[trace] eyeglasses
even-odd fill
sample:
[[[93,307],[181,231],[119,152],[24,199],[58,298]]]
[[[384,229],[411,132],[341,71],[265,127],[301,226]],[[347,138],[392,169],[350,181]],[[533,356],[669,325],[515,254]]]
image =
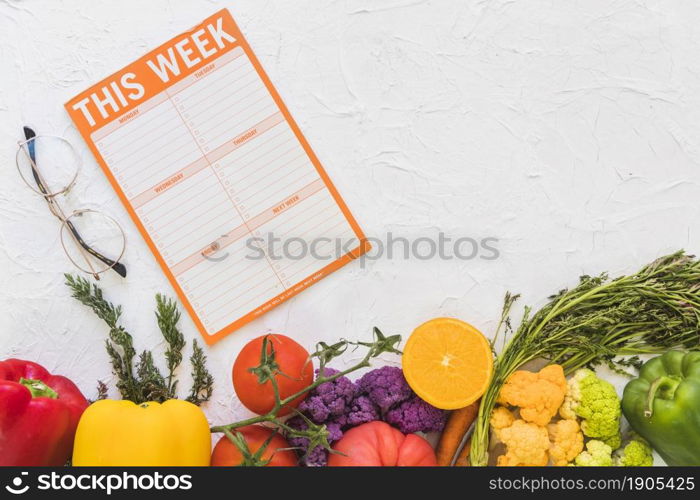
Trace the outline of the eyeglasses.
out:
[[[82,165],[81,159],[77,152],[67,140],[59,136],[37,135],[30,127],[24,127],[25,141],[18,141],[16,163],[20,175],[29,188],[44,198],[52,214],[61,221],[60,238],[62,247],[72,264],[82,271],[92,275],[96,280],[100,280],[100,274],[111,269],[122,277],[126,277],[127,270],[124,264],[120,262],[124,254],[126,242],[124,230],[114,218],[99,211],[87,208],[75,210],[67,216],[56,199],[61,195],[65,195],[74,187]],[[41,171],[37,164],[48,165]],[[116,255],[116,258],[106,257],[105,252],[110,255]],[[81,235],[91,235],[88,240]]]

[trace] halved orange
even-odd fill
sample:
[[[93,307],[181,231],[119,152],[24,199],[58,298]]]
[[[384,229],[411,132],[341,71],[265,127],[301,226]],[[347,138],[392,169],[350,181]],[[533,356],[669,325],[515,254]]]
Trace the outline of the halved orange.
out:
[[[482,333],[470,324],[454,318],[437,318],[426,322],[415,329],[406,343],[403,351],[402,364],[404,375],[408,383],[418,396],[435,407],[448,410],[463,408],[474,402],[483,395],[489,385],[493,370],[493,355],[489,343]]]

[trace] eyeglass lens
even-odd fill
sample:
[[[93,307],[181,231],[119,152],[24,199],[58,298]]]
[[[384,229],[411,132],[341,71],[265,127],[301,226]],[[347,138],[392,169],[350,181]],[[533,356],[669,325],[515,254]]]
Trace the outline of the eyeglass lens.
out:
[[[81,165],[80,157],[73,147],[63,138],[51,136],[37,136],[20,145],[17,155],[17,168],[25,183],[32,189],[40,194],[55,195],[67,190],[75,180]],[[40,188],[40,181],[46,192]]]

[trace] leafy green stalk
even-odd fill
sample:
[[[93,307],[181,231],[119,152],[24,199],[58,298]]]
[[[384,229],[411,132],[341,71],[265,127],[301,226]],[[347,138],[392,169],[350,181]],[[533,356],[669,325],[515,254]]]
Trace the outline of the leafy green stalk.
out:
[[[635,274],[611,280],[606,273],[594,277],[582,276],[578,285],[570,290],[563,290],[550,298],[550,302],[534,314],[530,308],[526,307],[521,323],[496,359],[491,384],[483,396],[472,441],[470,460],[473,465],[486,465],[489,439],[489,419],[502,386],[511,374],[524,364],[535,359],[543,359],[562,365],[567,373],[582,367],[606,364],[618,372],[638,363],[637,355],[660,353],[674,347],[694,348],[700,344],[700,262],[681,251],[655,260]],[[501,323],[506,323],[514,298],[507,295]],[[619,356],[634,356],[627,360],[618,360]]]

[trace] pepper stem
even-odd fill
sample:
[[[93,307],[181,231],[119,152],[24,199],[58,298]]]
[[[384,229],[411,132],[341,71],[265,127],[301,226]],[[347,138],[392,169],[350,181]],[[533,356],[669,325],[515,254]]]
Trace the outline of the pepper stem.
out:
[[[27,388],[30,392],[33,397],[45,397],[53,399],[58,399],[59,397],[58,393],[51,388],[42,381],[37,379],[26,379],[22,377],[19,381],[19,383]]]
[[[653,414],[653,404],[659,390],[663,391],[661,397],[664,399],[672,399],[680,382],[677,378],[666,376],[661,376],[654,380],[651,385],[647,394],[646,408],[643,415],[647,418],[651,418]]]

